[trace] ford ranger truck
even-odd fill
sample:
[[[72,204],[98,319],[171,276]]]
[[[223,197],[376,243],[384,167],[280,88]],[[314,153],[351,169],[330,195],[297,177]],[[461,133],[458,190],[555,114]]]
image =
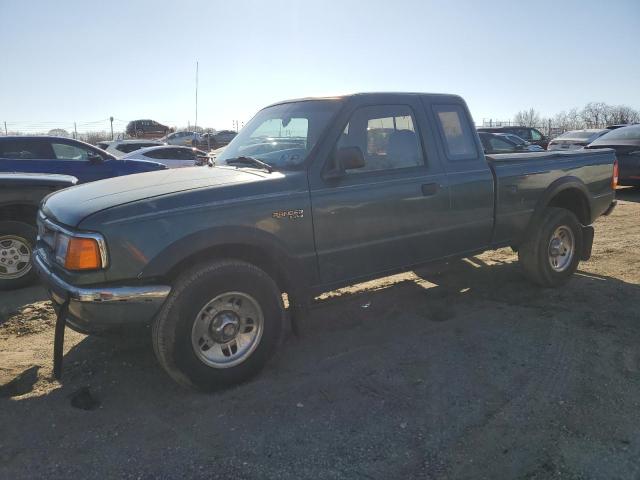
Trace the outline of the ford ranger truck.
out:
[[[39,212],[39,239],[32,259],[56,306],[68,306],[67,325],[83,333],[98,333],[123,325],[150,324],[156,357],[168,374],[181,384],[209,391],[245,380],[261,370],[279,343],[285,320],[291,315],[295,324],[315,295],[344,286],[406,270],[441,259],[460,258],[507,246],[517,251],[524,274],[541,287],[560,288],[590,255],[594,220],[615,208],[615,158],[613,150],[525,153],[485,156],[465,102],[456,95],[408,93],[370,93],[337,97],[294,100],[271,105],[258,112],[218,157],[223,166],[197,167],[103,180],[53,194],[44,201]],[[289,315],[285,314],[282,294],[287,293]]]

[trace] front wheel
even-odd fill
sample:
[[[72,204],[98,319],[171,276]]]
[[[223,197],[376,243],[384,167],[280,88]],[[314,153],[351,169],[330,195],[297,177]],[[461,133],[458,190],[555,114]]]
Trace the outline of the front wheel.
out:
[[[540,285],[546,287],[554,287],[565,283],[576,271],[580,260],[583,244],[582,227],[575,214],[565,209],[550,207],[544,213],[538,224],[534,233],[525,243],[519,246],[518,252],[520,264],[528,278]]]
[[[180,384],[208,391],[243,382],[259,372],[273,353],[280,341],[283,330],[284,314],[281,295],[275,283],[264,271],[249,263],[233,260],[213,262],[187,270],[177,280],[171,293],[153,324],[152,337],[155,352],[159,362],[171,377]]]
[[[37,232],[35,227],[26,223],[14,221],[2,221],[0,224],[0,290],[20,288],[29,285],[35,281],[36,275],[32,267],[31,259],[32,249],[35,244]]]

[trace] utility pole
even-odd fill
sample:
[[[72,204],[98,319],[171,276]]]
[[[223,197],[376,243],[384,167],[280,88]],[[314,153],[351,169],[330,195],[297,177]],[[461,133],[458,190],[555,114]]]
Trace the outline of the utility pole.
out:
[[[111,140],[114,140],[113,126],[113,122],[114,118],[113,116],[110,117],[111,133]]]
[[[77,129],[76,122],[74,122],[74,139],[77,139]]]
[[[6,136],[8,136],[7,125],[6,121],[4,121],[5,133]]]
[[[198,60],[196,63],[196,72],[195,93],[195,120],[194,131],[198,132],[197,131],[198,115]]]

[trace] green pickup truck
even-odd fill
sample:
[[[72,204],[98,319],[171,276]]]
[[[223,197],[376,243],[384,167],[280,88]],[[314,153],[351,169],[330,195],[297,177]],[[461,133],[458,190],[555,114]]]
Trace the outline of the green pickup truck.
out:
[[[372,93],[285,101],[262,109],[242,130],[217,159],[223,165],[146,173],[81,185],[49,196],[39,211],[39,239],[32,259],[56,306],[65,308],[67,325],[81,332],[96,333],[127,324],[151,324],[156,357],[171,377],[182,384],[210,390],[243,381],[260,370],[278,345],[286,319],[292,318],[294,328],[313,298],[322,292],[450,257],[463,257],[508,245],[517,250],[524,272],[536,285],[559,287],[576,271],[579,261],[589,259],[593,237],[592,222],[615,207],[616,158],[611,150],[485,156],[464,100],[454,95],[407,93]]]

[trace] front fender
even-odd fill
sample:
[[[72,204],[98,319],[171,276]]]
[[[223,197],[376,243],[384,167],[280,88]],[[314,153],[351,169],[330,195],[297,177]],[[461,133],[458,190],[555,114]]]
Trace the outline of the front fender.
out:
[[[242,259],[245,252],[265,256],[266,263],[271,263],[277,266],[280,273],[285,276],[288,284],[302,290],[313,281],[313,272],[317,272],[315,258],[304,258],[292,256],[282,241],[274,235],[256,228],[239,226],[213,227],[189,235],[178,240],[165,248],[149,261],[140,274],[138,278],[166,277],[180,268],[181,265],[187,264],[190,258],[204,254],[215,256],[216,252],[228,251],[232,248]]]

